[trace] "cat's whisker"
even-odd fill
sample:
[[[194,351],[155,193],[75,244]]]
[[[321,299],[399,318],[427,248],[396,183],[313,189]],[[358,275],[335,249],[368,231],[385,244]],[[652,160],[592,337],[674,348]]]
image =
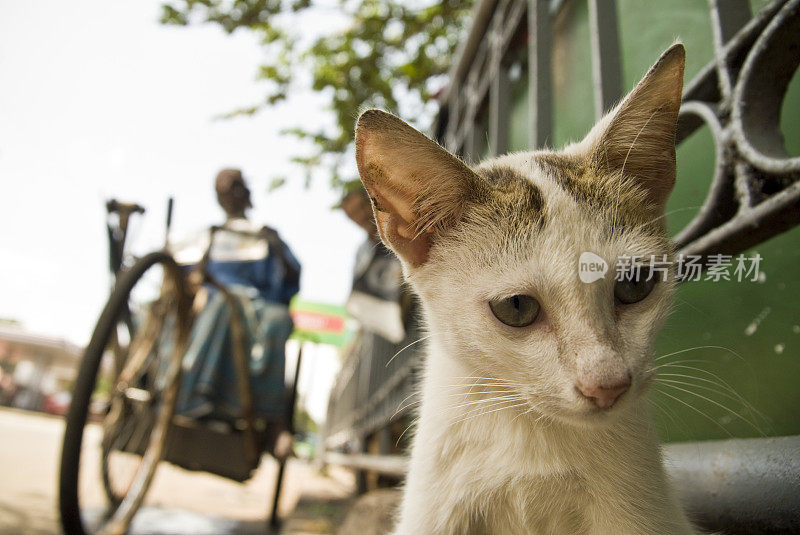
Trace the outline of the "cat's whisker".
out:
[[[516,386],[508,383],[471,383],[469,384],[464,383],[460,384],[445,385],[443,388],[451,389],[459,388],[480,387],[494,387],[492,386],[501,387],[505,387],[510,388]]]
[[[656,370],[665,367],[669,367],[677,364],[690,363],[694,363],[709,364],[713,362],[711,361],[700,359],[680,359],[678,360],[670,361],[656,365],[653,369]]]
[[[472,406],[468,411],[477,410],[484,408],[489,408],[496,405],[512,401],[524,401],[524,398],[518,395],[513,395],[511,396],[499,396],[477,400],[467,401],[453,407],[455,409],[461,409]]]
[[[691,370],[702,373],[714,378],[719,382],[719,386],[724,386],[731,392],[736,393],[736,390],[726,381],[718,375],[708,370],[701,368],[674,363],[668,363],[659,367],[659,369],[666,368],[674,368]],[[704,363],[704,361],[687,360],[685,361],[678,361],[681,362],[695,362]]]
[[[516,416],[512,419],[512,424],[517,419],[520,417],[530,413],[532,409],[532,407],[530,407],[524,411],[521,412]]]
[[[661,370],[673,368],[691,370],[711,377],[715,380],[693,376],[685,376],[684,378],[693,378],[704,382],[708,382],[726,390],[738,398],[741,403],[753,413],[766,421],[769,419],[759,411],[742,397],[730,384],[717,374],[706,369],[692,366],[685,365],[691,363],[708,364],[708,361],[697,359],[683,359],[679,360],[663,363],[649,371]],[[749,366],[749,364],[744,357],[732,349],[721,346],[700,346],[691,349],[711,348],[724,350],[740,359]],[[670,375],[659,371],[658,376],[666,376]],[[662,358],[673,355],[669,354],[658,358]],[[674,374],[678,376],[682,374]]]
[[[524,399],[517,395],[510,396],[506,396],[490,398],[475,400],[468,401],[454,406],[453,409],[459,409],[474,405],[487,404],[491,404],[495,402],[500,402],[504,401],[513,400],[523,401]]]
[[[532,406],[527,409],[527,410],[522,412],[514,418],[512,419],[512,423],[518,418],[522,416],[524,416],[530,414],[536,410],[536,407]],[[538,415],[535,421],[534,419],[534,424],[537,424],[540,420],[546,416],[542,411],[539,411],[539,417]]]
[[[705,389],[718,392],[720,394],[739,402],[746,406],[748,405],[747,401],[734,390],[704,377],[696,377],[692,375],[688,375],[681,373],[661,373],[655,378],[656,382],[662,382],[669,381],[682,382],[681,379],[697,381],[713,385],[721,390],[715,390],[708,386],[703,385],[699,385],[695,383],[689,383],[689,384]],[[747,408],[750,409],[749,405]]]
[[[475,404],[488,403],[494,401],[517,398],[522,399],[521,395],[505,387],[507,385],[499,384],[504,389],[480,390],[474,391],[472,390],[446,393],[447,397],[464,397],[466,402],[468,397],[480,395],[491,396],[483,399],[472,400],[464,404],[454,406],[457,408]],[[391,420],[401,412],[422,402],[421,398],[410,403],[406,404],[408,400],[419,393],[415,392],[405,397],[399,404],[397,408],[392,415]],[[448,385],[451,387],[459,387],[464,388],[472,385]],[[479,384],[481,388],[487,385]]]
[[[456,392],[452,392],[445,394],[449,397],[458,397],[460,396],[465,397],[481,395],[505,395],[516,394],[513,390],[506,389],[504,390],[482,390],[476,391]]]
[[[461,396],[467,396],[479,394],[505,394],[518,391],[519,390],[504,384],[474,384],[472,385],[453,385],[449,387],[443,387],[447,390],[442,394],[450,397]]]
[[[411,403],[404,407],[400,408],[397,409],[392,415],[389,419],[390,421],[394,421],[398,414],[408,409],[410,409],[418,405],[422,402],[417,401]]]
[[[674,379],[660,379],[660,378],[655,381],[664,384],[675,384],[702,389],[719,395],[733,401],[740,403],[748,412],[753,413],[754,411],[746,401],[740,396],[707,386],[686,381],[682,381]],[[692,378],[696,380],[700,378]]]
[[[676,363],[673,365],[667,365],[659,366],[657,370],[657,376],[662,377],[677,377],[697,379],[703,382],[708,382],[725,389],[731,393],[738,396],[738,392],[720,377],[712,372],[701,368],[691,366],[687,366]],[[716,380],[713,380],[703,377],[681,373],[672,373],[671,368],[688,369],[709,375]],[[691,361],[678,361],[681,362],[693,362]],[[664,372],[664,370],[670,370],[670,372]]]
[[[669,408],[665,403],[665,411],[668,416],[673,423],[683,432],[685,436],[693,440],[696,438],[696,433],[692,431],[691,426],[687,423],[685,418],[680,415],[676,409]]]
[[[489,402],[495,400],[511,398],[518,398],[522,399],[522,397],[519,393],[511,392],[498,392],[479,399],[473,399],[471,400],[465,395],[462,402],[465,403],[467,402],[472,403]]]
[[[414,345],[428,339],[433,335],[427,335],[415,341],[410,343],[401,349],[396,353],[386,362],[385,367],[388,367],[391,362],[399,355],[404,351]]]
[[[471,383],[458,383],[444,386],[444,388],[451,390],[460,390],[454,394],[470,394],[475,388],[488,389],[501,389],[504,391],[511,391],[520,389],[523,386],[518,384],[504,381],[500,381],[493,378],[473,378],[472,377],[463,379],[481,379]],[[462,391],[466,388],[466,392]]]
[[[720,384],[712,380],[702,377],[698,377],[685,374],[673,373],[664,373],[657,376],[660,377],[673,377],[683,379],[689,379],[711,384],[720,388],[727,393],[728,396],[740,403],[753,414],[758,416],[766,421],[768,418],[751,404],[733,388],[726,385]],[[704,388],[711,390],[710,387],[703,387]],[[725,395],[722,391],[718,393]],[[702,387],[701,385],[695,385],[699,387]]]
[[[676,310],[679,305],[685,305],[691,308],[695,311],[701,314],[705,317],[709,317],[709,314],[705,311],[701,309],[686,299],[676,298],[677,303],[675,306]]]
[[[713,380],[706,377],[700,377],[677,373],[667,373],[659,372],[657,376],[666,377],[677,377],[687,379],[694,379],[703,382],[709,383],[719,387],[736,397],[739,402],[755,417],[759,418],[766,423],[770,419],[757,409],[742,396],[726,381],[718,375],[708,370],[701,368],[679,364],[681,362],[692,362],[705,363],[704,361],[696,360],[683,360],[672,363],[668,363],[658,367],[662,369],[676,368],[689,370],[710,376]]]
[[[520,403],[504,406],[487,411],[479,412],[458,420],[452,423],[451,425],[457,425],[475,417],[488,415],[501,410],[507,410],[527,405],[527,402]]]
[[[708,362],[706,361],[694,359],[684,359],[676,361],[660,364],[649,370],[645,373],[651,373],[657,371],[659,375],[664,376],[667,375],[657,370],[669,369],[671,368],[693,370],[691,371],[702,373],[715,379],[716,381],[705,380],[724,388],[733,394],[740,397],[744,402],[744,400],[733,387],[720,376],[706,369],[693,366],[686,365],[686,363],[695,363],[708,364]],[[699,377],[689,376],[699,379]]]
[[[515,394],[514,390],[509,389],[505,384],[485,384],[469,385],[462,384],[458,385],[449,385],[444,388],[471,388],[466,391],[449,392],[443,395],[450,397],[464,397],[482,395],[492,396],[503,395],[503,396]],[[402,411],[416,404],[420,404],[422,400],[416,400],[406,405],[404,405],[409,399],[420,394],[417,392],[413,392],[407,396],[399,403],[397,408],[392,415],[392,418]],[[496,399],[496,397],[490,397],[480,401],[486,401]],[[483,389],[484,388],[490,388],[493,386],[501,387],[498,389]],[[470,390],[476,386],[483,390]]]
[[[691,375],[685,376],[682,378],[694,379],[716,385],[734,396],[744,409],[748,411],[751,416],[769,426],[770,418],[760,411],[727,382],[719,376],[710,371],[699,368],[695,368],[690,366],[684,366],[684,368],[705,374],[713,378],[714,380],[703,377],[698,377]],[[661,375],[669,377],[671,374],[662,374]],[[673,374],[676,376],[680,376],[684,374]]]
[[[649,401],[652,407],[656,409],[654,413],[660,416],[666,416],[670,417],[670,419],[675,425],[675,421],[667,413],[664,406],[654,399],[651,398]]]
[[[673,368],[686,368],[698,371],[706,372],[707,370],[703,368],[694,367],[690,366],[680,366],[683,364],[688,363],[692,363],[709,364],[709,362],[707,361],[695,359],[683,359],[657,365],[647,370],[647,373],[651,373],[656,372],[660,373],[659,370]]]
[[[412,401],[408,405],[403,406],[408,400],[417,394],[416,391],[405,398],[399,403],[397,408],[389,419],[394,419],[399,413],[417,404],[421,403],[421,399]]]
[[[401,405],[407,401],[411,398],[419,394],[419,392],[415,391],[414,391],[403,399],[398,405]]]
[[[463,379],[472,380],[470,379],[479,380],[489,380],[507,383],[520,384],[507,379],[496,377],[488,377],[466,376],[456,376],[452,379]]]
[[[702,346],[697,346],[677,351],[670,353],[654,358],[654,361],[658,361],[668,357],[692,351],[703,349],[718,349],[726,351],[736,356],[744,361],[745,359],[740,354],[733,350],[729,348],[723,346],[711,345],[706,345]]]
[[[733,436],[728,430],[721,425],[714,419],[710,416],[693,406],[687,403],[679,398],[668,393],[660,390],[660,393],[682,404],[703,416],[709,420],[731,437]]]
[[[399,447],[399,442],[409,429],[410,429],[418,422],[420,418],[416,416],[403,431],[398,438],[395,444],[395,447]]]
[[[753,422],[749,420],[737,412],[719,403],[714,400],[700,394],[687,389],[670,384],[661,383],[665,386],[693,395],[717,406],[732,415],[735,416],[752,427],[763,436],[765,435],[764,431]]]
[[[551,417],[543,411],[542,413],[537,419],[534,423],[535,424],[540,425],[543,420],[546,428],[553,425],[555,421],[555,419]]]
[[[485,388],[503,390],[515,390],[514,385],[510,385],[503,383],[472,383],[474,384],[451,385],[442,388],[450,391],[460,389],[465,390],[477,388]]]
[[[466,394],[468,394],[473,391],[474,387],[475,389],[476,387],[477,382],[473,382],[472,384],[467,390]],[[485,388],[483,387],[478,387],[481,388]],[[486,388],[488,388],[487,386]]]

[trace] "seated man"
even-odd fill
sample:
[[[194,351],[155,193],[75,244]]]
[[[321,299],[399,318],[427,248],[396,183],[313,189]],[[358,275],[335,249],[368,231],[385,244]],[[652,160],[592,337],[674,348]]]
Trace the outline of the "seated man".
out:
[[[219,203],[227,215],[224,225],[213,234],[213,243],[209,246],[210,233],[173,248],[178,262],[187,266],[196,265],[207,251],[208,256],[207,271],[211,279],[228,290],[244,327],[244,352],[248,360],[253,405],[256,417],[266,421],[280,421],[286,416],[285,381],[284,375],[285,343],[294,328],[288,310],[289,301],[299,290],[300,265],[290,249],[271,228],[254,224],[246,218],[246,210],[251,208],[250,193],[239,169],[225,169],[218,174],[215,184]],[[184,372],[177,411],[186,416],[233,422],[242,416],[234,356],[231,303],[222,292],[217,291],[213,283],[204,285],[198,300],[203,308],[195,321],[184,361]]]

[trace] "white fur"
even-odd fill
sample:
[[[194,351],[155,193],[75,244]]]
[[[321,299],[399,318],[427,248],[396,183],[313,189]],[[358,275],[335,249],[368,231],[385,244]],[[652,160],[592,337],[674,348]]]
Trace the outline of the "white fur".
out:
[[[653,340],[670,306],[671,284],[659,282],[646,300],[616,312],[611,301],[613,272],[590,286],[577,279],[577,259],[582,251],[593,251],[613,266],[618,254],[656,254],[654,239],[633,229],[611,240],[603,231],[605,223],[590,213],[533,163],[533,154],[509,155],[483,165],[508,165],[530,179],[544,193],[546,225],[527,242],[509,241],[506,233],[481,220],[480,211],[466,212],[464,222],[437,240],[426,263],[419,266],[404,264],[406,277],[421,297],[430,334],[422,392],[422,403],[412,447],[410,467],[395,535],[450,534],[558,534],[659,535],[696,533],[683,512],[665,474],[646,396],[652,368]],[[633,375],[633,387],[608,411],[599,411],[574,391],[576,373],[601,375],[620,358]],[[513,329],[495,319],[486,303],[491,299],[521,293],[531,295],[542,304],[544,317],[529,328]]]

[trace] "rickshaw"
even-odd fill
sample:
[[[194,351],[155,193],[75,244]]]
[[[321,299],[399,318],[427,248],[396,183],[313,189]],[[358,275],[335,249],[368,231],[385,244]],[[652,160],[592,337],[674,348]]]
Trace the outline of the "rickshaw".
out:
[[[125,534],[151,485],[158,462],[165,461],[189,470],[208,472],[240,482],[247,480],[258,466],[263,452],[275,453],[277,438],[292,432],[292,418],[301,359],[299,354],[291,384],[284,383],[283,361],[273,367],[272,384],[280,391],[272,392],[270,412],[256,412],[244,313],[231,288],[217,279],[210,271],[212,245],[220,232],[247,234],[249,239],[263,240],[270,248],[276,246],[277,234],[267,227],[256,233],[211,226],[207,246],[198,264],[181,265],[167,247],[134,260],[124,255],[130,217],[145,212],[141,206],[110,200],[107,205],[111,268],[116,281],[81,361],[67,416],[60,463],[59,506],[62,528],[67,535]],[[237,417],[225,420],[196,418],[176,412],[193,327],[211,291],[228,305],[229,334]],[[288,449],[283,443],[284,452],[276,457],[279,463],[269,524],[274,530],[279,526],[278,504]],[[168,237],[173,204],[170,198],[167,220]]]

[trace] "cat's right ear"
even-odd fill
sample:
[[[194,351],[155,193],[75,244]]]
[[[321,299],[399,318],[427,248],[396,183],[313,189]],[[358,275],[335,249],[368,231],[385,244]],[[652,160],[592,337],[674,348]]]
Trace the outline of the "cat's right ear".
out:
[[[594,128],[587,138],[593,141],[593,161],[598,170],[616,172],[629,178],[646,192],[648,201],[662,212],[675,181],[676,168],[675,155],[675,133],[681,102],[685,57],[683,44],[677,43],[667,49],[639,83],[618,106]]]
[[[356,158],[361,179],[370,196],[377,225],[382,241],[413,267],[424,264],[436,234],[458,220],[470,198],[479,195],[485,185],[477,175],[461,160],[394,115],[374,109],[365,111],[358,119],[355,136]]]

